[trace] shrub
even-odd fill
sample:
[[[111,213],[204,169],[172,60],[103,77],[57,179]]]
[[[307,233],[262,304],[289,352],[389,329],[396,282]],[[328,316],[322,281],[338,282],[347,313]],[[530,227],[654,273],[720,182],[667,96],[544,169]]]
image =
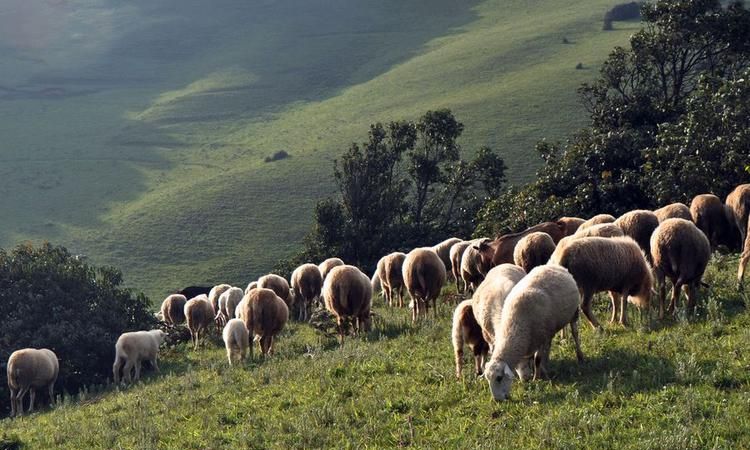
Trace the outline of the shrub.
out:
[[[291,156],[289,153],[284,150],[281,150],[276,152],[269,156],[265,156],[264,162],[269,163],[267,162],[272,162],[280,160],[285,159]]]
[[[0,324],[0,360],[4,365],[13,351],[27,347],[52,349],[59,358],[60,368],[56,391],[65,390],[73,393],[85,385],[105,383],[110,374],[115,352],[114,344],[122,332],[149,328],[156,322],[149,310],[149,301],[143,294],[133,295],[131,291],[121,287],[122,275],[118,270],[110,267],[95,268],[83,262],[81,258],[70,254],[67,249],[46,243],[38,247],[27,244],[20,245],[9,253],[0,249]],[[7,379],[0,386],[0,397],[8,398]]]

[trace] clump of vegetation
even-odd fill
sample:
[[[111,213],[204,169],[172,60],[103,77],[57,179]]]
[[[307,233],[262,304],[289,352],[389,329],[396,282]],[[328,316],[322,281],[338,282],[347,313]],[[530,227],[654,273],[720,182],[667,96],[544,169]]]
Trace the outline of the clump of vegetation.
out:
[[[121,286],[122,278],[120,271],[110,267],[94,268],[66,250],[46,243],[38,247],[26,243],[9,252],[0,250],[0,320],[0,361],[5,362],[13,351],[27,347],[52,349],[59,358],[60,369],[57,392],[60,387],[69,392],[75,392],[85,385],[104,383],[110,374],[114,357],[114,345],[121,332],[150,328],[156,322],[149,309],[148,299],[141,294],[136,295]],[[9,394],[4,382],[0,387],[0,395],[4,398]]]
[[[741,2],[733,2],[725,7],[717,0],[660,1],[643,5],[641,10],[646,26],[631,37],[629,48],[616,47],[603,65],[598,79],[581,87],[579,92],[591,119],[591,125],[573,135],[564,143],[540,142],[536,148],[544,162],[535,181],[519,189],[509,190],[487,203],[481,213],[477,233],[485,235],[504,230],[515,230],[565,214],[587,217],[597,213],[620,214],[636,208],[651,208],[676,201],[688,202],[697,194],[709,192],[724,196],[735,186],[746,181],[750,164],[750,139],[746,125],[749,120],[750,74],[750,13]]]
[[[267,163],[277,161],[291,157],[291,156],[287,151],[283,150],[280,150],[275,152],[271,155],[265,157],[263,161]]]
[[[487,200],[499,194],[505,181],[505,163],[490,147],[481,147],[473,160],[467,161],[461,158],[461,148],[458,141],[465,127],[449,110],[427,111],[417,122],[405,121],[371,125],[368,142],[354,144],[334,163],[334,177],[339,195],[320,201],[315,210],[315,222],[306,239],[305,250],[279,271],[286,273],[298,262],[321,260],[333,254],[370,272],[380,256],[394,250],[409,248],[429,242],[437,242],[451,235],[469,235],[476,226],[476,213]]]

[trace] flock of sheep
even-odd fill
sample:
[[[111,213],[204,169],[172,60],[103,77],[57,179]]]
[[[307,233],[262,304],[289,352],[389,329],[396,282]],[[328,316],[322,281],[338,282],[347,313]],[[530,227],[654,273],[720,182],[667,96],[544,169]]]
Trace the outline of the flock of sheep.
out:
[[[744,245],[737,276],[740,288],[750,253],[747,230],[750,207],[750,184],[742,184],[731,192],[724,203],[712,193],[696,196],[689,207],[678,202],[654,211],[636,209],[617,218],[604,213],[588,219],[565,217],[497,238],[465,241],[453,237],[432,247],[417,248],[407,253],[395,252],[382,257],[372,278],[338,258],[330,258],[318,265],[305,263],[294,271],[289,284],[285,278],[270,273],[242,289],[225,284],[207,288],[192,287],[166,297],[157,316],[169,325],[187,324],[194,348],[213,327],[221,331],[230,365],[252,356],[251,340],[258,341],[262,355],[273,354],[273,338],[284,328],[292,309],[300,321],[308,320],[313,303],[321,300],[335,317],[341,346],[350,321],[357,332],[370,330],[373,293],[381,291],[387,305],[404,307],[404,289],[409,293],[413,322],[428,315],[431,304],[436,315],[437,298],[451,273],[458,292],[472,297],[458,304],[453,316],[452,334],[457,378],[461,376],[464,344],[468,344],[475,358],[475,373],[485,377],[495,400],[507,399],[514,379],[545,378],[552,338],[569,324],[579,362],[583,361],[578,330],[579,311],[583,313],[593,328],[601,327],[590,308],[595,293],[608,291],[612,306],[610,321],[627,325],[627,302],[647,311],[655,286],[659,303],[659,318],[675,313],[681,290],[686,291],[688,313],[695,309],[697,290],[713,249],[721,244],[733,248]],[[59,369],[56,355],[48,349],[23,349],[12,353],[7,366],[13,416],[23,413],[22,398],[31,391],[30,411],[34,402],[34,389],[47,388],[51,396]],[[166,335],[160,330],[123,333],[117,341],[113,373],[115,382],[139,380],[141,363],[148,360],[158,373],[157,352]],[[673,284],[670,302],[666,307],[666,278]]]

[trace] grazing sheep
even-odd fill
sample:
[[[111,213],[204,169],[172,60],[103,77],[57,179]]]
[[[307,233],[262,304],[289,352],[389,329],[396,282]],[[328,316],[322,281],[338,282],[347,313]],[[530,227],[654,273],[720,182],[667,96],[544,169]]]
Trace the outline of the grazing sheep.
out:
[[[614,322],[619,312],[619,320],[622,325],[627,325],[627,304],[628,300],[640,308],[648,308],[653,281],[653,277],[642,251],[636,242],[629,237],[602,238],[597,236],[575,239],[566,238],[557,247],[550,259],[550,263],[560,265],[568,269],[575,279],[583,298],[581,308],[592,326],[597,329],[601,327],[591,310],[591,304],[594,294],[601,291],[609,291],[612,302],[612,314],[610,322]]]
[[[578,231],[580,231],[592,226],[605,223],[611,223],[615,222],[616,218],[609,214],[598,214],[587,220],[579,226]]]
[[[222,293],[219,298],[219,311],[217,315],[217,320],[225,327],[229,320],[235,316],[235,311],[237,306],[244,296],[244,291],[240,288],[236,287],[232,287]]]
[[[383,293],[383,289],[380,274],[380,273],[376,268],[376,270],[371,278],[371,285],[373,293],[373,296]]]
[[[214,321],[215,316],[211,305],[206,295],[204,294],[187,301],[184,308],[185,315],[187,324],[195,350],[197,350],[201,334],[208,332],[209,328]]]
[[[467,248],[471,245],[471,241],[462,241],[455,244],[450,248],[451,270],[456,286],[457,293],[465,293],[468,287],[464,281],[462,289],[458,283],[463,280],[461,273],[461,266],[463,254]]]
[[[585,219],[574,217],[561,217],[555,222],[562,225],[564,232],[564,236],[570,236],[576,233],[578,229],[585,221]]]
[[[666,296],[665,277],[669,278],[673,285],[672,296],[669,307],[668,312],[675,313],[681,287],[687,286],[687,300],[688,312],[692,312],[696,301],[697,288],[710,258],[711,251],[708,239],[691,221],[677,218],[664,220],[654,232],[651,238],[651,248],[654,267],[659,286],[659,295],[660,305],[659,318],[664,318],[664,307]]]
[[[625,235],[622,229],[614,223],[603,223],[580,229],[574,234],[572,236],[573,238],[592,237],[619,237]]]
[[[319,269],[324,280],[329,272],[335,267],[340,266],[346,264],[339,258],[329,258],[318,265]]]
[[[225,284],[221,284],[213,287],[210,291],[208,295],[208,299],[213,311],[215,318],[215,322],[217,333],[221,333],[223,325],[221,318],[219,306],[219,299],[222,294],[232,287],[231,285]]]
[[[191,299],[204,294],[207,296],[212,288],[211,286],[189,286],[175,293],[183,295],[188,299]]]
[[[579,295],[575,280],[565,268],[558,266],[546,265],[536,267],[514,287],[508,295],[501,313],[498,329],[495,338],[492,355],[484,371],[484,375],[488,382],[493,398],[497,401],[507,399],[514,379],[513,368],[527,358],[534,357],[534,379],[547,378],[547,364],[552,341],[555,334],[569,324],[571,329],[576,349],[578,363],[583,362],[584,356],[581,350],[578,331],[579,303]]]
[[[177,325],[185,322],[184,310],[184,306],[187,301],[186,296],[179,294],[171,294],[163,301],[160,309],[162,320],[170,325]]]
[[[238,307],[238,316],[243,322],[249,333],[249,338],[258,337],[261,352],[264,356],[273,355],[273,339],[284,327],[289,317],[289,309],[286,303],[272,290],[264,288],[257,288],[247,293]],[[252,345],[249,345],[251,359],[253,355]]]
[[[323,282],[323,278],[317,265],[308,263],[302,265],[295,269],[291,276],[291,286],[293,290],[295,301],[300,303],[299,314],[298,320],[303,321],[308,320],[308,316],[311,312],[313,301],[320,296]]]
[[[474,244],[475,241],[471,241],[468,246],[464,249],[461,259],[460,272],[465,287],[464,292],[473,294],[478,286],[484,279],[486,271],[483,271],[481,256],[479,248],[475,245],[481,245],[487,239],[479,239],[481,240],[476,240],[477,244]]]
[[[334,267],[324,281],[322,292],[326,307],[336,318],[341,346],[344,342],[345,324],[347,319],[356,319],[355,332],[361,331],[366,332],[370,330],[371,324],[371,313],[372,291],[369,278],[356,267],[348,265]]]
[[[115,385],[120,383],[120,372],[122,368],[123,381],[127,383],[140,380],[141,363],[148,360],[157,373],[159,372],[157,361],[159,347],[164,341],[166,337],[166,332],[158,329],[147,331],[143,331],[129,332],[121,334],[117,341],[115,346],[116,352],[115,361],[113,365],[113,376]],[[134,380],[131,375],[133,367],[136,370]]]
[[[524,269],[527,273],[532,269],[537,266],[546,264],[555,249],[555,244],[551,237],[546,233],[542,232],[535,232],[527,235],[520,239],[515,247],[513,258],[516,265]]]
[[[680,218],[692,221],[692,216],[690,210],[688,206],[682,203],[676,202],[678,203],[673,203],[653,211],[657,217],[660,223],[667,219],[672,218]]]
[[[249,283],[244,292],[245,294],[249,293],[252,289],[254,289],[258,287],[258,281],[253,281]]]
[[[414,323],[420,315],[427,316],[431,300],[435,308],[436,317],[437,299],[446,280],[445,266],[435,252],[430,248],[417,248],[407,254],[402,267],[403,280],[414,306],[411,317]]]
[[[249,340],[249,332],[242,320],[235,318],[228,321],[225,326],[222,333],[223,340],[227,351],[227,355],[230,365],[233,365],[234,361],[242,362],[246,358],[248,349],[250,345]]]
[[[737,227],[740,233],[740,239],[742,247],[742,252],[738,269],[738,285],[741,289],[745,271],[747,264],[750,259],[750,241],[748,238],[748,217],[750,214],[750,184],[743,184],[736,187],[726,198],[726,205],[731,209]]]
[[[659,223],[658,217],[652,212],[648,210],[633,210],[622,215],[614,222],[622,231],[625,235],[630,237],[637,242],[644,253],[649,264],[651,263],[650,240],[653,231],[658,227]]]
[[[482,335],[482,330],[476,320],[472,311],[472,300],[465,300],[458,305],[454,313],[452,325],[452,340],[454,351],[456,370],[456,376],[459,380],[461,377],[463,362],[463,350],[464,344],[468,344],[475,358],[475,372],[477,376],[481,375],[485,359],[489,350],[489,346]]]
[[[461,239],[453,237],[454,238],[449,238],[432,247],[432,250],[435,251],[443,262],[447,273],[450,274],[451,264],[450,249],[453,245],[462,241]]]
[[[285,278],[275,274],[268,274],[258,279],[258,288],[265,288],[270,289],[286,303],[287,307],[291,307],[291,302],[292,298],[289,284]]]
[[[381,258],[378,262],[377,267],[386,301],[389,306],[394,306],[394,292],[398,298],[398,307],[403,307],[403,295],[404,281],[402,273],[402,267],[407,254],[399,252],[393,252]]]
[[[692,201],[690,207],[691,216],[693,221],[696,225],[708,238],[713,250],[720,245],[725,245],[731,250],[739,249],[740,245],[740,232],[737,225],[733,211],[729,206],[723,204],[719,198],[712,194],[703,194],[695,196]]]
[[[486,341],[491,344],[495,342],[495,327],[499,325],[499,320],[504,302],[508,294],[511,290],[527,273],[520,267],[512,264],[505,263],[497,266],[490,270],[485,279],[479,286],[472,299],[473,305],[473,313],[482,330],[483,335]]]
[[[50,403],[54,403],[54,385],[57,379],[59,371],[59,365],[57,357],[54,352],[46,348],[40,349],[26,348],[15,351],[11,354],[7,363],[7,379],[10,392],[11,410],[11,417],[23,415],[23,399],[28,391],[30,398],[29,412],[33,412],[36,393],[36,389],[46,388],[50,399]]]
[[[525,236],[534,232],[544,232],[550,235],[554,243],[556,243],[565,236],[566,228],[566,223],[550,222],[544,222],[526,229],[521,232],[503,235],[490,242],[481,242],[472,246],[480,250],[480,265],[482,273],[487,273],[491,268],[504,263],[513,263],[514,259],[513,255],[515,247],[519,240]]]

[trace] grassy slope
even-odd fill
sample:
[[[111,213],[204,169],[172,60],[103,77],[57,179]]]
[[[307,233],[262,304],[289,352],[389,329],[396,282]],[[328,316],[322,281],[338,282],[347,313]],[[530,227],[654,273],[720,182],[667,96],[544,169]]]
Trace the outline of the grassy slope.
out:
[[[411,445],[417,448],[467,448],[516,446],[520,448],[643,448],[654,449],[743,448],[750,444],[750,420],[746,412],[750,401],[750,356],[745,345],[750,336],[750,315],[745,308],[745,298],[732,288],[735,257],[712,262],[705,280],[714,287],[698,320],[655,324],[652,331],[639,325],[627,330],[610,325],[603,334],[594,334],[584,325],[582,341],[587,360],[581,367],[576,364],[571,342],[555,339],[551,362],[555,380],[515,384],[511,402],[497,403],[491,401],[486,381],[473,379],[467,366],[463,381],[454,380],[448,311],[443,307],[442,318],[412,328],[404,310],[377,309],[382,318],[366,339],[349,339],[344,349],[337,349],[334,340],[318,336],[308,327],[295,324],[287,328],[277,343],[277,354],[270,360],[252,362],[240,368],[229,368],[222,348],[214,345],[195,353],[181,345],[162,353],[162,376],[150,376],[143,384],[121,391],[109,391],[19,420],[0,422],[6,432],[35,448],[288,448],[292,447],[379,448]]]
[[[139,66],[134,75],[143,77],[160,70],[159,83],[103,89],[94,94],[41,104],[18,99],[4,103],[0,116],[21,116],[29,130],[0,130],[35,137],[5,151],[4,178],[0,190],[12,194],[0,202],[0,210],[9,220],[0,237],[5,246],[24,238],[50,239],[92,256],[96,262],[122,267],[130,284],[157,298],[179,285],[225,281],[241,284],[270,269],[276,260],[295,251],[309,226],[314,201],[331,192],[331,161],[350,141],[362,139],[370,122],[417,117],[429,108],[451,107],[468,128],[462,144],[469,151],[488,143],[499,150],[509,164],[511,181],[528,180],[537,163],[532,144],[543,137],[557,139],[583,123],[584,114],[575,97],[575,87],[595,76],[595,69],[614,45],[624,43],[635,24],[620,24],[618,32],[600,32],[602,13],[611,3],[604,0],[487,1],[473,8],[451,2],[335,3],[331,17],[321,17],[315,6],[296,1],[293,14],[272,3],[250,11],[227,0],[222,18],[228,24],[217,31],[198,21],[189,43],[196,47],[195,55],[178,55],[161,67],[152,63]],[[159,47],[145,46],[153,30],[133,35],[133,48],[117,50],[127,59],[161,58]],[[293,158],[272,164],[262,164],[262,157],[282,147],[289,150]],[[183,16],[200,15],[201,2],[185,2]],[[180,36],[167,21],[165,36],[176,41]],[[240,27],[241,20],[250,20],[252,26]],[[574,70],[579,61],[587,69]]]

